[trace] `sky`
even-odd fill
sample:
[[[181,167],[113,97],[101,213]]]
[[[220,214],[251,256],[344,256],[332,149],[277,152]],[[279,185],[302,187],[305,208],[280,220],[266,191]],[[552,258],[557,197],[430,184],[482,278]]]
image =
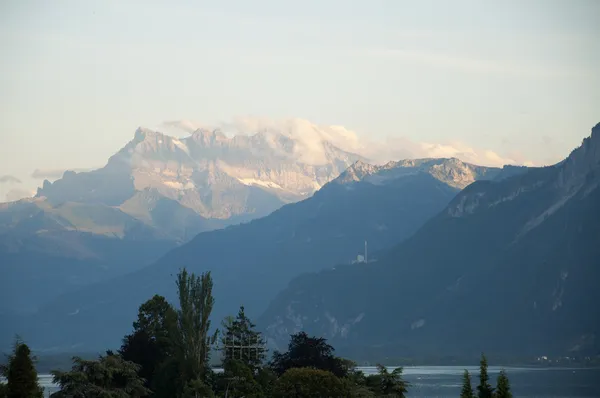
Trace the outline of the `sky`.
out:
[[[551,164],[567,156],[600,120],[600,0],[459,0],[455,1],[349,0],[225,0],[215,1],[59,0],[53,1],[7,0],[0,3],[0,198],[14,199],[28,194],[46,178],[68,169],[83,170],[100,167],[133,137],[136,127],[164,126],[165,121],[188,121],[213,127],[255,120],[276,124],[289,119],[349,132],[359,140],[392,149],[388,155],[403,154],[403,146],[418,148],[412,155],[472,154],[483,163]]]

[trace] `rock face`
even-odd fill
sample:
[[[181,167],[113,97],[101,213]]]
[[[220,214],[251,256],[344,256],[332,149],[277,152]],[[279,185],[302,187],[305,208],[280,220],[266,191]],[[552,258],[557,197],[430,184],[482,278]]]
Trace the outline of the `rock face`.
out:
[[[289,334],[302,330],[329,338],[336,347],[350,355],[360,349],[367,350],[372,356],[476,355],[482,351],[519,356],[557,354],[574,356],[595,355],[600,347],[600,314],[597,310],[600,294],[596,284],[600,279],[600,125],[596,125],[589,138],[564,161],[554,166],[534,169],[507,169],[490,181],[476,181],[458,194],[442,212],[428,222],[411,237],[392,249],[374,264],[366,266],[349,265],[296,278],[273,301],[259,321],[275,344],[284,342]]]
[[[115,345],[128,329],[139,305],[155,293],[175,299],[174,276],[182,265],[197,273],[210,270],[215,281],[214,293],[216,300],[213,316],[215,324],[243,304],[251,315],[257,316],[265,309],[271,299],[295,276],[357,261],[364,252],[367,239],[369,265],[377,260],[390,247],[409,236],[450,202],[459,191],[456,180],[463,181],[463,170],[469,170],[470,179],[493,178],[501,173],[501,169],[479,168],[451,159],[400,162],[382,167],[371,166],[361,161],[354,164],[338,178],[327,184],[310,198],[285,206],[266,217],[220,230],[201,233],[188,243],[170,252],[154,264],[136,273],[88,288],[85,292],[67,295],[43,308],[38,318],[54,326],[45,328],[42,336],[26,336],[39,345],[61,346],[67,342],[76,342],[96,348]],[[357,315],[352,318],[359,324],[362,319]],[[68,315],[78,311],[76,316]]]
[[[92,172],[80,173],[66,172],[62,179],[52,183],[46,183],[38,192],[38,197],[46,197],[53,205],[67,201],[100,203],[112,206],[122,205],[138,192],[151,191],[165,198],[176,201],[204,218],[223,219],[249,219],[266,215],[286,203],[294,202],[306,198],[338,175],[360,157],[343,151],[324,140],[316,143],[316,149],[322,156],[315,162],[306,162],[294,137],[271,131],[259,132],[253,135],[240,135],[230,138],[220,131],[198,130],[186,138],[180,139],[147,129],[138,128],[133,139],[109,160],[104,168]],[[136,211],[125,205],[126,211]]]
[[[260,131],[252,135],[241,135],[230,138],[220,131],[197,130],[187,137],[180,139],[139,127],[131,141],[109,159],[105,167],[89,172],[66,171],[62,178],[52,183],[46,180],[34,199],[26,199],[13,203],[0,204],[0,301],[13,311],[31,311],[52,298],[87,284],[104,280],[136,270],[156,260],[170,249],[190,240],[200,232],[218,229],[269,214],[284,204],[307,198],[322,186],[337,176],[360,157],[338,149],[322,137],[314,141],[309,151],[301,144],[297,135],[276,131]],[[22,294],[25,285],[28,294]]]
[[[462,189],[474,182],[478,180],[490,180],[500,177],[503,171],[513,167],[508,165],[503,169],[472,165],[455,158],[446,159],[440,158],[436,159],[412,159],[397,161],[393,161],[381,166],[376,166],[360,161],[356,162],[353,166],[348,169],[335,181],[339,183],[347,183],[350,181],[363,181],[378,185],[384,184],[388,181],[394,180],[407,175],[413,175],[421,173],[428,174],[440,181],[455,188]]]

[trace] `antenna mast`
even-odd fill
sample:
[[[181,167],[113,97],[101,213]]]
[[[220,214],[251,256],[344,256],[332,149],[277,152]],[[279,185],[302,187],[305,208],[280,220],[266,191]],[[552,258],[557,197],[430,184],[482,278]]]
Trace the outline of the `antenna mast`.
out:
[[[368,253],[367,246],[367,242],[365,239],[365,263],[368,263]]]

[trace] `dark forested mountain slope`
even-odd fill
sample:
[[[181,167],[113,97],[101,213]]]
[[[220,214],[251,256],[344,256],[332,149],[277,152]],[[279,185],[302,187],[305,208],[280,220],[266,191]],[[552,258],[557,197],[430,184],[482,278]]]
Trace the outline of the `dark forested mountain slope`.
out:
[[[154,261],[176,245],[177,241],[167,234],[136,219],[115,208],[103,205],[89,205],[77,203],[64,203],[55,207],[40,198],[0,204],[0,309],[9,310],[14,313],[34,311],[60,294],[78,289],[82,286],[134,271]]]
[[[36,319],[45,326],[43,334],[36,334],[33,325],[26,335],[37,345],[62,347],[75,344],[93,345],[97,347],[114,346],[129,328],[138,305],[156,293],[170,297],[175,293],[174,276],[179,268],[185,266],[192,272],[213,271],[216,302],[214,314],[216,322],[242,304],[255,313],[264,310],[270,299],[288,283],[294,276],[353,261],[364,251],[364,241],[368,240],[370,252],[376,253],[408,237],[428,219],[443,209],[454,197],[460,188],[480,178],[496,178],[501,170],[468,165],[454,159],[429,159],[393,163],[379,167],[357,162],[337,179],[328,184],[309,199],[285,206],[267,217],[244,224],[199,234],[192,241],[170,252],[156,263],[138,272],[64,296],[45,307]]]
[[[530,354],[560,353],[574,355],[597,353],[600,346],[600,313],[597,309],[600,295],[597,285],[600,279],[600,125],[596,125],[589,138],[564,161],[555,166],[529,170],[495,181],[478,181],[467,187],[442,212],[427,223],[414,235],[397,246],[377,263],[358,266],[344,266],[297,278],[273,300],[260,322],[274,343],[284,341],[291,332],[303,330],[328,337],[338,347],[351,351],[359,348],[391,355],[449,355],[496,351],[521,355]]]

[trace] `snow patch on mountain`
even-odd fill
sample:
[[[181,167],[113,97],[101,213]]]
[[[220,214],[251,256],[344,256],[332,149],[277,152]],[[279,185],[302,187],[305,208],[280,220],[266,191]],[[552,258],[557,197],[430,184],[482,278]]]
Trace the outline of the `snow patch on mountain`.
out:
[[[266,188],[283,189],[281,186],[276,183],[272,181],[266,181],[250,178],[238,178],[238,182],[239,181],[243,184],[249,186],[255,185],[256,186],[261,186]]]

